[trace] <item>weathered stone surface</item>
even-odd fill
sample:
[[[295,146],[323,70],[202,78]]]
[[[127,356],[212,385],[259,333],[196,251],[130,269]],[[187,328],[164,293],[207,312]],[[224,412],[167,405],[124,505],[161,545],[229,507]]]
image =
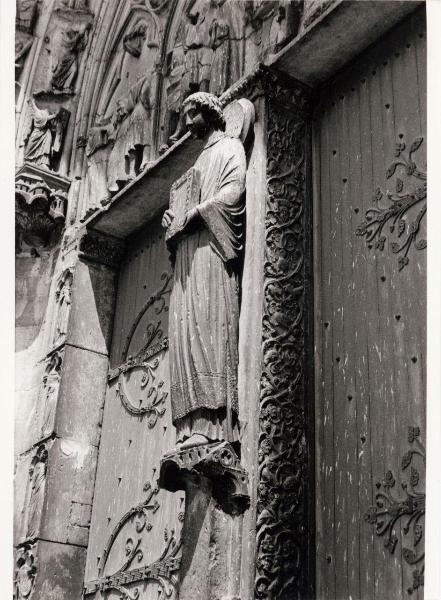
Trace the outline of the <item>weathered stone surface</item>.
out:
[[[86,546],[89,521],[87,508],[81,509],[82,515],[79,520],[77,504],[91,508],[93,496],[93,486],[97,456],[97,448],[93,445],[71,439],[62,438],[55,440],[50,450],[47,468],[47,479],[40,533],[41,538],[62,543],[74,543]]]
[[[109,351],[109,345],[111,337],[115,296],[116,276],[115,271],[103,265],[86,263],[81,260],[76,266],[72,294],[72,301],[67,342],[72,345],[107,355]],[[87,305],[87,310],[83,309]]]
[[[36,570],[34,582],[32,588],[32,599],[37,600],[72,600],[81,598],[82,582],[86,551],[81,547],[46,541],[39,541],[33,549],[36,559]]]
[[[65,349],[63,373],[58,396],[55,430],[58,436],[74,440],[79,443],[98,445],[100,434],[100,426],[106,386],[106,378],[108,366],[108,359],[104,355],[72,346],[68,344]],[[90,383],[93,379],[95,383],[92,391]]]

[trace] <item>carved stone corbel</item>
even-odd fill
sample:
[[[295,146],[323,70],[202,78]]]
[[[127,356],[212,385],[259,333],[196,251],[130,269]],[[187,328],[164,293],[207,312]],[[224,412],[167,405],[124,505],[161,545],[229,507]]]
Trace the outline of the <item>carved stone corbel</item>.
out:
[[[212,482],[212,493],[213,497],[227,514],[240,514],[249,507],[248,476],[232,446],[227,442],[216,443],[191,447],[166,455],[161,462],[159,482],[160,487],[172,492],[187,489],[187,479],[197,485],[202,474]]]
[[[79,257],[88,261],[103,264],[110,267],[117,268],[124,255],[125,249],[125,244],[123,240],[91,230],[84,230],[79,241]]]
[[[16,218],[16,250],[21,253],[23,242],[33,248],[39,248],[47,246],[53,237],[60,232],[64,224],[68,197],[67,192],[71,182],[65,178],[50,172],[46,169],[25,163],[21,169],[17,172],[15,180]]]
[[[23,600],[29,597],[33,589],[34,582],[37,569],[36,567],[34,555],[35,549],[35,545],[27,542],[16,549],[16,557],[14,583],[14,598],[17,600]]]

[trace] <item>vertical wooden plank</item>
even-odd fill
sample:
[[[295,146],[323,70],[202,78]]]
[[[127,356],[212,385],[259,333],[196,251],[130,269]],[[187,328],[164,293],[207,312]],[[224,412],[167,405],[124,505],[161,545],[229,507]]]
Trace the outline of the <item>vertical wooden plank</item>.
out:
[[[333,426],[334,422],[333,407],[332,334],[332,300],[331,293],[332,287],[329,244],[330,236],[331,203],[330,188],[330,152],[329,112],[324,104],[322,109],[321,150],[320,174],[321,172],[320,193],[322,233],[322,248],[321,261],[322,283],[320,292],[323,298],[322,337],[323,372],[322,393],[320,400],[322,407],[319,411],[323,416],[323,436],[317,449],[317,455],[320,459],[320,468],[323,485],[322,489],[323,517],[322,544],[323,552],[318,561],[323,570],[323,578],[318,591],[330,597],[335,597],[335,540],[334,531],[335,525],[334,504],[335,500],[334,487],[334,435]]]
[[[328,140],[329,148],[322,142],[318,161],[330,160],[329,173],[318,172],[322,180],[317,184],[321,194],[319,205],[321,228],[317,231],[321,238],[321,320],[332,313],[330,345],[326,343],[326,333],[321,340],[320,372],[323,386],[317,393],[332,399],[334,416],[335,471],[334,530],[336,583],[332,594],[323,585],[318,587],[324,598],[400,599],[407,596],[413,568],[405,563],[402,554],[403,543],[412,546],[399,523],[395,530],[399,541],[392,555],[384,546],[387,536],[377,536],[373,526],[363,521],[365,512],[374,502],[377,482],[391,469],[397,481],[393,493],[398,500],[406,497],[399,482],[406,477],[401,468],[401,457],[408,448],[407,426],[424,422],[425,259],[424,252],[413,256],[406,270],[398,271],[397,259],[388,246],[391,237],[388,224],[383,231],[387,238],[384,250],[366,245],[366,239],[353,237],[355,230],[374,203],[372,198],[378,186],[383,192],[382,207],[390,204],[386,192],[395,193],[395,177],[386,178],[387,168],[395,158],[396,144],[408,135],[425,137],[425,104],[421,102],[425,92],[421,87],[425,74],[423,39],[424,11],[420,11],[322,90],[321,97],[329,99],[333,113],[321,119],[321,140]],[[324,410],[316,415],[324,421],[318,427],[318,446],[325,445],[331,431]],[[327,484],[322,460],[318,472],[322,497]],[[338,166],[329,156],[335,143],[339,157]],[[325,499],[320,522],[326,524],[324,516],[331,500]],[[346,520],[346,544],[344,550],[341,516]],[[354,501],[353,476],[359,488]],[[343,364],[336,368],[335,359],[339,354]],[[412,596],[422,600],[422,589]],[[358,536],[358,551],[351,541]],[[331,97],[340,97],[333,108]],[[324,564],[318,566],[329,575]],[[347,553],[347,567],[345,572],[345,549]]]

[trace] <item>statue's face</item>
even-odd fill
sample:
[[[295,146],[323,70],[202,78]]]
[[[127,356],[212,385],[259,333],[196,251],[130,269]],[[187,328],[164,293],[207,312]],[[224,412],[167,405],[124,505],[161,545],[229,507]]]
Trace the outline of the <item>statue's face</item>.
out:
[[[187,129],[191,132],[192,136],[198,138],[203,137],[206,133],[209,125],[205,119],[201,111],[194,103],[190,102],[189,104],[185,106],[184,116]]]

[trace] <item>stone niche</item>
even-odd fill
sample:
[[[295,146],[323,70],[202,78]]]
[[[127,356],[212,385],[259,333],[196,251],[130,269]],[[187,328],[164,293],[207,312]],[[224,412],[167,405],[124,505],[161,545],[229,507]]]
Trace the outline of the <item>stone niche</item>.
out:
[[[64,225],[67,205],[68,191],[70,183],[68,179],[33,164],[25,163],[18,171],[15,178],[16,254],[21,255],[38,255],[38,249],[47,247],[58,238]]]

